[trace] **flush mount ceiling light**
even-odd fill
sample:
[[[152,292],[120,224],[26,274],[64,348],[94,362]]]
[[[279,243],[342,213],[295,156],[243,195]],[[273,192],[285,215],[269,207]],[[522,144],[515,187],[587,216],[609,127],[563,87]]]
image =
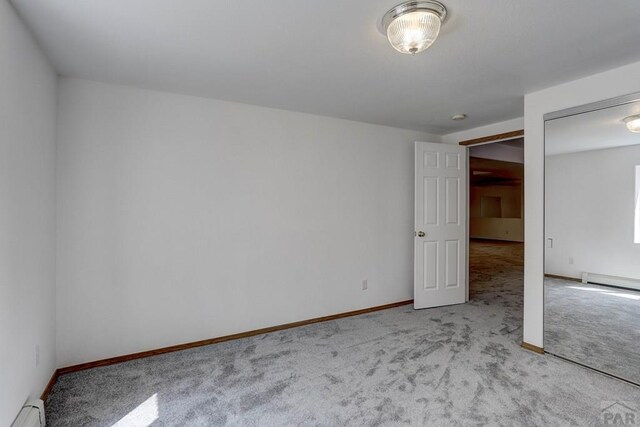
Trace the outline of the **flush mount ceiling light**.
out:
[[[456,121],[460,121],[466,119],[466,114],[456,114],[451,117],[452,120]]]
[[[391,45],[398,51],[405,54],[415,54],[423,51],[430,47],[438,36],[442,22],[446,19],[447,12],[445,6],[437,1],[411,1],[400,4],[388,11],[383,17],[381,23],[381,30],[387,37]]]
[[[625,123],[628,130],[635,133],[640,133],[640,114],[636,115],[635,115],[624,118],[623,120]]]

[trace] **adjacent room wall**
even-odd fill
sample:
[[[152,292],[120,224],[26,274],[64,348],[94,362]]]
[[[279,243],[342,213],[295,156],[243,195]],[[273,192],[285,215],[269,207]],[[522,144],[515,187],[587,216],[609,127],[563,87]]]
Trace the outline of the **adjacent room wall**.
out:
[[[640,91],[640,61],[625,66],[525,95],[525,219],[525,264],[524,319],[523,329],[524,341],[539,347],[543,347],[543,311],[544,245],[544,125],[543,116],[547,113]]]
[[[286,111],[64,78],[60,82],[57,195],[58,199],[58,365],[62,366],[409,299],[413,297],[413,141],[441,139],[422,133]],[[361,290],[364,279],[368,279],[368,291]]]
[[[473,167],[474,162],[477,158],[495,160],[501,165],[501,169],[509,170],[511,177],[518,176],[519,184],[512,183],[497,185],[489,185],[477,182],[474,178],[472,169],[470,180],[469,203],[469,237],[474,238],[523,242],[524,236],[523,202],[524,203],[521,166],[524,162],[524,149],[522,139],[514,146],[496,142],[469,147],[470,163]],[[482,212],[483,199],[488,197],[499,198],[501,207],[501,217],[486,217]],[[505,172],[492,171],[492,176]]]
[[[56,75],[8,2],[0,1],[0,94],[0,205],[0,425],[9,426],[27,399],[39,397],[55,369],[55,241],[55,207],[54,196]],[[39,362],[36,367],[36,350],[39,346]]]
[[[553,248],[546,247],[545,273],[580,278],[583,272],[587,272],[640,279],[640,244],[634,243],[635,200],[636,182],[635,169],[640,163],[640,145],[551,156],[546,157],[546,173],[545,177],[546,197],[545,233],[547,238],[553,238]]]
[[[522,196],[521,185],[516,186],[500,185],[484,185],[482,186],[471,186],[470,190],[469,211],[469,237],[474,238],[498,240],[522,242],[524,238],[524,227],[522,215]],[[499,198],[502,217],[487,217],[483,216],[482,207],[482,201],[483,197],[492,197]]]

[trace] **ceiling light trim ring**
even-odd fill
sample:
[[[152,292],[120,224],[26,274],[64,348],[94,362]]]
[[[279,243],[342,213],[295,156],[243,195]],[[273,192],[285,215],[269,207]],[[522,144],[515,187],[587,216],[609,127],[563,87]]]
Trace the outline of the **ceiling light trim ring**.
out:
[[[640,114],[636,114],[636,115],[629,116],[624,118],[623,121],[626,125],[627,129],[631,132],[636,133],[640,133]]]
[[[396,19],[408,13],[419,11],[428,11],[434,13],[440,20],[443,24],[447,16],[447,11],[445,6],[440,2],[433,0],[426,0],[424,1],[408,1],[395,6],[386,13],[385,14],[380,22],[379,31],[386,36],[389,25]]]

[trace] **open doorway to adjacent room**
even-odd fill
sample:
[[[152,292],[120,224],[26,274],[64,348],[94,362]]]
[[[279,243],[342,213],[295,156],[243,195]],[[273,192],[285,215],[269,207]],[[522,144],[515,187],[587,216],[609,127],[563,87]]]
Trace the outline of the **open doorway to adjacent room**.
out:
[[[459,143],[469,147],[468,153],[469,159],[468,165],[469,189],[468,205],[469,225],[469,300],[503,298],[505,304],[513,307],[513,315],[521,316],[523,292],[524,238],[524,132],[520,130]]]

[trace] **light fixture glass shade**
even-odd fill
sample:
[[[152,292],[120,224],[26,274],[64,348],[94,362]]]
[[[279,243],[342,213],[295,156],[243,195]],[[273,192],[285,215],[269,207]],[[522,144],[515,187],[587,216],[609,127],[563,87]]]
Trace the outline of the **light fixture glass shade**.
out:
[[[431,46],[438,36],[442,24],[445,20],[447,15],[446,7],[437,0],[413,0],[402,3],[387,11],[380,22],[380,31],[386,35],[393,48],[404,54],[415,54],[423,51]]]
[[[397,51],[406,54],[415,54],[423,51],[431,46],[438,36],[441,25],[441,18],[433,12],[428,10],[417,10],[397,17],[390,23],[387,29],[387,36],[390,43]]]
[[[631,116],[627,117],[623,120],[625,123],[628,130],[635,133],[640,133],[640,115],[633,115],[635,116]]]

